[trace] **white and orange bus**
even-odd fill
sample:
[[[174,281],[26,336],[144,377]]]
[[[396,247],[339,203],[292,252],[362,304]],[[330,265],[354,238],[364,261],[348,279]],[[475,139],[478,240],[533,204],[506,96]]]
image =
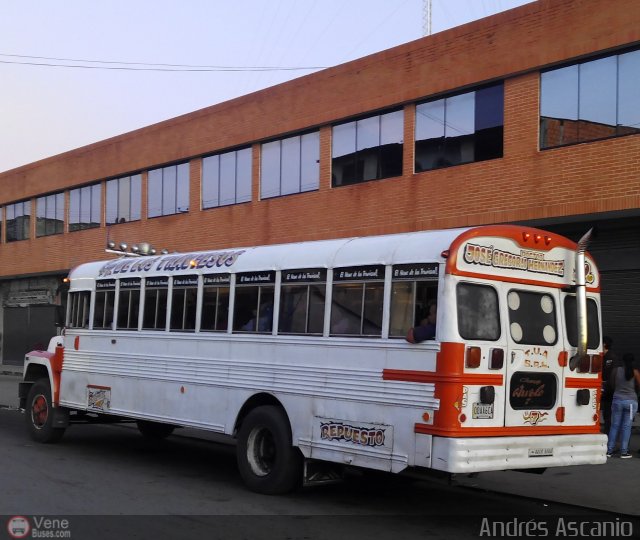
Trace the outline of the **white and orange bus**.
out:
[[[80,265],[71,272],[65,335],[54,339],[48,350],[28,353],[19,393],[31,436],[42,442],[56,441],[70,423],[97,417],[134,420],[145,437],[167,437],[175,427],[195,428],[235,436],[240,474],[249,488],[262,493],[285,493],[321,471],[332,473],[347,465],[401,473],[435,470],[453,474],[512,469],[531,469],[605,462],[606,436],[598,434],[601,352],[599,274],[592,258],[585,252],[587,237],[578,244],[558,235],[532,228],[504,225],[175,254],[128,257]],[[408,329],[419,323],[431,302],[437,301],[436,339],[412,344],[405,339]]]

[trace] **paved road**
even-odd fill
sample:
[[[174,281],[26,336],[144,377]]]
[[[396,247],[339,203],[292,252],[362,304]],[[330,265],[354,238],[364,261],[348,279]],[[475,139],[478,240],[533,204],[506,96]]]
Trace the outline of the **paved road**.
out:
[[[160,444],[147,442],[131,427],[122,425],[72,426],[57,445],[40,445],[29,440],[24,431],[22,414],[14,410],[0,410],[0,453],[1,458],[0,516],[30,516],[69,517],[71,538],[155,538],[245,538],[330,539],[374,537],[378,539],[477,537],[485,517],[493,521],[527,520],[535,516],[540,520],[552,520],[560,516],[574,516],[581,519],[615,519],[614,515],[581,508],[492,493],[434,482],[413,481],[395,476],[372,474],[350,477],[342,484],[306,489],[284,497],[271,497],[250,493],[242,484],[235,464],[234,447],[210,441],[175,435]],[[6,526],[0,522],[0,539]]]

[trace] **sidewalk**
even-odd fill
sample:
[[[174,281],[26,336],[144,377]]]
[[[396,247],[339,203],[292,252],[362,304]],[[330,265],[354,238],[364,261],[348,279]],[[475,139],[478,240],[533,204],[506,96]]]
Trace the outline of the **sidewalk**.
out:
[[[615,456],[602,465],[589,465],[552,468],[541,475],[510,471],[480,473],[477,477],[466,477],[456,476],[453,484],[503,493],[574,505],[622,514],[640,516],[640,501],[637,495],[640,479],[640,419],[637,414],[633,427],[630,449],[634,457],[623,460]],[[9,366],[0,366],[0,408],[16,408],[18,404],[17,389],[22,376],[22,369]]]

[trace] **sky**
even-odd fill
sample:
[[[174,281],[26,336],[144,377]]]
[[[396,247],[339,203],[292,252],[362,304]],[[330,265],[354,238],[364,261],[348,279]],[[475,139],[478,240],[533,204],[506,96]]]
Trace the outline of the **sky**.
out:
[[[186,113],[423,37],[424,31],[423,17],[425,0],[115,0],[96,2],[65,0],[61,2],[0,0],[0,168],[1,172]],[[432,0],[431,34],[528,3],[533,0]]]

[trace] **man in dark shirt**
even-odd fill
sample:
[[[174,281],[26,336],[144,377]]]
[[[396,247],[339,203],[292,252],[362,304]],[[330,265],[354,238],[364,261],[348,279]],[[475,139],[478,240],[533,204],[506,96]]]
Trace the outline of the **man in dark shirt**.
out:
[[[437,306],[435,302],[431,302],[428,306],[428,316],[422,320],[419,325],[410,329],[407,334],[406,340],[411,343],[418,343],[427,340],[435,340],[437,312]]]

